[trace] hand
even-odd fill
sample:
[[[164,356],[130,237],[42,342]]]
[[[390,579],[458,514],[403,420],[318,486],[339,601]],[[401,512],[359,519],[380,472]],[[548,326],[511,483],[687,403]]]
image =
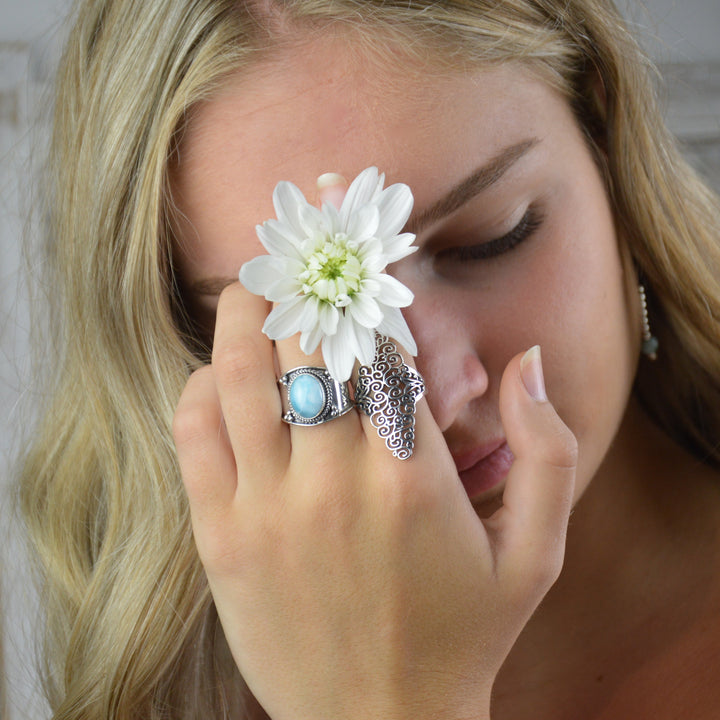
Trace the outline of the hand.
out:
[[[519,355],[509,363],[502,380],[500,406],[507,441],[516,458],[506,482],[503,507],[485,522],[478,519],[466,495],[443,438],[424,400],[418,403],[415,453],[408,462],[395,459],[367,420],[355,412],[314,428],[289,426],[281,421],[281,400],[274,369],[273,346],[260,332],[268,305],[236,284],[226,289],[220,299],[212,364],[192,374],[181,398],[173,425],[179,460],[189,499],[196,543],[232,654],[247,684],[273,720],[432,719],[488,718],[492,681],[522,628],[560,571],[574,482],[575,440],[548,402],[533,400],[522,380]],[[292,339],[276,344],[281,371],[303,364],[323,365],[320,357],[306,358]]]

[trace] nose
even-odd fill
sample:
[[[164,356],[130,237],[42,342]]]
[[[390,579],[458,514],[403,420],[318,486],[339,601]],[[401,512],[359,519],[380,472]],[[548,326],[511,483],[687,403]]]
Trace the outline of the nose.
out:
[[[467,319],[452,311],[452,304],[447,302],[447,298],[428,298],[417,292],[413,306],[405,309],[404,313],[418,346],[417,367],[424,379],[427,390],[426,397],[434,417],[442,432],[449,430],[472,400],[480,397],[487,391],[489,382],[488,373],[477,352],[472,331]]]

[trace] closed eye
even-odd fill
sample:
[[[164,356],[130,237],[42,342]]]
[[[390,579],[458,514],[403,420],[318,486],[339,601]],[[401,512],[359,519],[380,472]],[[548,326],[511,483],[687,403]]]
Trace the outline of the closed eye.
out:
[[[530,237],[542,225],[543,217],[537,208],[530,207],[515,227],[501,237],[482,243],[457,246],[443,249],[436,254],[436,260],[461,262],[490,259],[508,252]]]

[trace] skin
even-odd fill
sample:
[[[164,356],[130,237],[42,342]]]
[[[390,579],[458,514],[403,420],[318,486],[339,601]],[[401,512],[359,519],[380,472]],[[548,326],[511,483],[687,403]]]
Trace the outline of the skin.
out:
[[[707,570],[718,558],[717,494],[712,476],[660,434],[630,399],[640,345],[640,312],[634,275],[614,229],[613,214],[595,161],[565,99],[520,66],[505,66],[442,77],[402,64],[358,63],[341,41],[314,38],[230,79],[218,96],[194,109],[173,168],[172,190],[179,211],[176,260],[194,314],[215,336],[212,364],[191,377],[177,412],[175,434],[198,547],[235,661],[271,717],[485,718],[493,689],[493,718],[639,717],[666,675],[699,702],[698,718],[716,705],[692,656],[712,657],[717,648],[712,599],[720,599],[720,587]],[[303,435],[282,425],[274,369],[323,362],[303,356],[293,338],[273,348],[259,330],[268,309],[266,302],[229,283],[243,263],[263,251],[252,228],[274,214],[270,197],[278,179],[290,180],[312,199],[317,176],[330,170],[351,178],[370,164],[413,189],[418,252],[389,269],[416,294],[405,314],[420,350],[415,362],[427,385],[427,402],[419,403],[417,455],[405,465],[391,458],[366,421],[352,414]],[[453,462],[472,450],[504,437],[517,458],[505,483],[468,500]],[[522,148],[497,179],[448,215],[427,220],[428,210],[473,172],[495,162],[509,148]],[[509,233],[530,206],[542,220],[536,231],[512,250],[493,259],[461,260],[456,252]],[[521,369],[520,356],[534,344],[541,344],[548,402],[538,401],[526,392],[539,368]],[[560,571],[570,504],[575,504],[563,574],[533,615]],[[652,717],[674,717],[666,701],[655,703]],[[678,493],[677,477],[694,480]]]

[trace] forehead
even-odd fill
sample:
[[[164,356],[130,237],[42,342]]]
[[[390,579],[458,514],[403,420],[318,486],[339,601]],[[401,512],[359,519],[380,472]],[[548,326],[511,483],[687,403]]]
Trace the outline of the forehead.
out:
[[[389,54],[386,62],[348,47],[341,38],[332,38],[283,49],[270,60],[238,71],[212,99],[194,108],[180,147],[179,179],[191,175],[221,191],[225,188],[236,193],[235,202],[246,202],[236,194],[249,187],[268,200],[264,208],[255,207],[257,222],[268,216],[270,194],[278,179],[290,180],[312,196],[316,177],[325,172],[338,172],[350,178],[369,165],[378,165],[391,182],[400,181],[410,183],[420,204],[425,184],[419,180],[432,168],[435,186],[454,183],[459,175],[492,156],[499,148],[542,133],[537,120],[547,113],[539,112],[538,104],[547,103],[555,93],[521,67],[509,64],[454,74],[442,74],[399,53]]]

